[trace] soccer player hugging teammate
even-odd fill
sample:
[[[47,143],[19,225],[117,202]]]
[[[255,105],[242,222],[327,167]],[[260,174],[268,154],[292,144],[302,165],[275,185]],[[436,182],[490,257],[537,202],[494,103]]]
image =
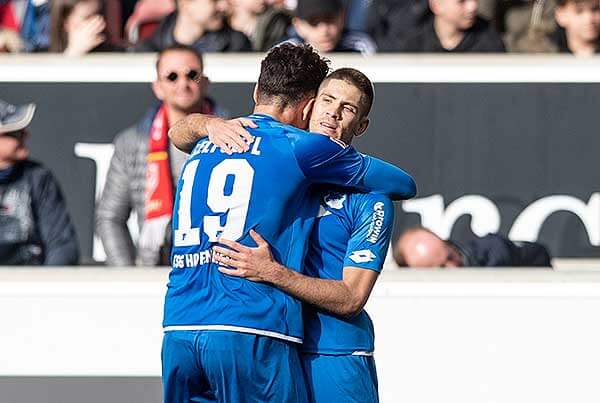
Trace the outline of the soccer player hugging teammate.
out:
[[[373,356],[374,346],[374,332],[371,320],[363,308],[369,296],[384,262],[391,237],[394,211],[391,200],[383,194],[349,192],[345,190],[324,187],[320,189],[321,207],[311,235],[303,275],[276,262],[267,243],[257,233],[251,233],[259,248],[248,248],[236,242],[222,241],[228,248],[214,247],[219,254],[217,259],[231,268],[220,268],[225,273],[271,284],[304,302],[304,342],[301,348],[301,359],[308,386],[309,402],[378,402],[377,378]],[[314,105],[309,130],[324,134],[349,145],[354,137],[364,133],[369,123],[368,116],[373,100],[373,87],[369,79],[357,70],[346,68],[332,72],[320,86]]]
[[[171,270],[165,304],[163,352],[163,387],[166,402],[201,401],[239,402],[307,402],[303,370],[297,347],[303,340],[304,329],[301,305],[297,298],[314,302],[335,314],[325,318],[334,326],[345,325],[360,332],[351,337],[361,341],[341,350],[343,358],[366,357],[372,350],[372,327],[367,317],[362,317],[364,327],[347,318],[360,312],[374,282],[383,257],[377,245],[385,242],[391,217],[389,201],[384,196],[335,193],[326,198],[334,208],[325,203],[320,221],[336,219],[331,228],[331,243],[312,250],[315,275],[324,269],[317,265],[318,254],[333,253],[335,244],[339,249],[339,273],[331,272],[332,280],[301,276],[297,272],[309,270],[304,260],[307,242],[319,208],[319,199],[312,190],[316,184],[324,183],[386,194],[398,199],[415,196],[415,184],[411,177],[399,168],[360,153],[341,142],[366,129],[366,121],[356,124],[352,115],[365,117],[371,102],[363,103],[362,95],[334,109],[345,93],[334,91],[346,79],[328,79],[328,98],[323,101],[317,124],[328,128],[330,137],[307,133],[295,127],[306,128],[314,96],[328,69],[326,63],[308,46],[282,45],[270,51],[261,64],[261,72],[255,92],[256,105],[253,114],[244,119],[229,123],[233,136],[226,141],[202,139],[195,145],[179,182],[173,217],[174,241]],[[170,130],[174,145],[187,150],[211,127],[227,135],[227,123],[221,119],[191,114]],[[344,256],[348,245],[342,245],[344,226],[341,220],[356,220],[356,230],[347,234],[346,243],[357,237],[347,260]],[[245,124],[254,142],[250,145],[235,136]],[[360,211],[371,217],[360,242]],[[246,255],[265,265],[265,270],[250,274],[255,265],[247,262]],[[264,274],[272,270],[278,279],[265,280]],[[373,364],[365,361],[364,368],[374,375]],[[323,320],[316,310],[311,320]],[[318,288],[318,294],[312,294],[310,287]],[[369,393],[377,395],[374,383]],[[230,154],[236,147],[244,152]],[[291,283],[303,283],[298,290]],[[341,307],[349,299],[352,305]],[[206,254],[211,249],[220,253]],[[225,151],[217,150],[222,143]]]

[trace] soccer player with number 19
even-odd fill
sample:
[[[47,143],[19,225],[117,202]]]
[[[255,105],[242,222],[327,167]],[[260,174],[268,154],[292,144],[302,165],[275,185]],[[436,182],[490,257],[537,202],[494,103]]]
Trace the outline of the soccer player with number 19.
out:
[[[321,190],[321,209],[311,235],[305,266],[305,275],[289,269],[274,261],[267,243],[257,234],[250,232],[257,242],[258,248],[250,248],[229,240],[221,240],[229,248],[215,247],[217,260],[226,266],[220,270],[230,275],[254,279],[272,284],[289,294],[304,301],[304,342],[301,348],[301,358],[308,386],[309,403],[349,402],[362,403],[378,403],[378,384],[374,358],[374,329],[370,318],[363,308],[382,268],[389,245],[393,226],[393,207],[389,198],[382,194],[349,192],[348,190],[326,187]],[[310,122],[310,131],[317,131],[350,144],[354,137],[363,134],[369,123],[368,115],[373,101],[374,93],[372,83],[363,73],[350,67],[333,71],[323,82],[316,97]]]
[[[174,241],[171,270],[165,302],[163,352],[163,385],[165,402],[213,401],[226,402],[306,402],[307,398],[297,346],[303,339],[301,306],[299,301],[273,286],[221,273],[210,252],[220,238],[254,246],[250,231],[258,231],[271,246],[274,258],[292,270],[302,270],[307,241],[318,207],[318,199],[307,190],[316,183],[329,183],[387,194],[395,198],[410,198],[415,192],[414,180],[403,171],[382,161],[364,155],[334,139],[304,132],[291,126],[306,127],[311,102],[328,69],[326,62],[308,46],[282,45],[272,50],[263,61],[255,93],[255,113],[247,118],[257,127],[248,129],[254,140],[247,151],[230,155],[222,152],[207,139],[198,142],[184,168],[178,187],[173,221]]]

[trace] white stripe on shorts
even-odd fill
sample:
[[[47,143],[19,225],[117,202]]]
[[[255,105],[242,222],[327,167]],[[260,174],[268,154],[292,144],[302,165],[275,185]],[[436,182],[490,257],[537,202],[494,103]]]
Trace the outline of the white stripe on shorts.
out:
[[[177,331],[200,330],[220,330],[254,334],[276,338],[296,343],[302,343],[302,339],[280,333],[258,329],[225,325],[177,325],[175,326],[167,326],[162,329],[165,331]]]

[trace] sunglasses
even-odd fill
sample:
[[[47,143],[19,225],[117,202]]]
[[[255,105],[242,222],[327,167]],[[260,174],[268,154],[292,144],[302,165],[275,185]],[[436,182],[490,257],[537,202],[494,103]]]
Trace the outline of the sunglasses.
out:
[[[200,72],[197,70],[192,69],[185,74],[180,76],[187,78],[189,80],[193,81],[197,81],[201,76]],[[171,72],[163,78],[171,82],[175,82],[179,79],[180,75],[176,72]]]

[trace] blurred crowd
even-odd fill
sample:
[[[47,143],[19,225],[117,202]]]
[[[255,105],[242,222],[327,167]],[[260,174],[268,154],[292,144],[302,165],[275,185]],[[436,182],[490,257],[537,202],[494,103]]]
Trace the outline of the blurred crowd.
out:
[[[174,45],[189,45],[202,52],[237,52],[266,51],[280,42],[309,43],[321,52],[355,52],[367,55],[377,52],[487,52],[570,53],[581,56],[592,55],[597,51],[600,31],[600,0],[0,0],[0,52],[54,52],[76,57],[92,52],[155,52]]]
[[[208,80],[204,75],[203,52],[264,52],[282,42],[308,43],[321,52],[352,52],[368,55],[378,52],[562,52],[588,56],[596,52],[600,27],[600,0],[321,0],[236,0],[0,0],[0,52],[53,52],[77,57],[92,52],[157,52],[156,79],[151,85],[157,101],[140,120],[116,134],[109,172],[96,208],[95,229],[106,251],[108,265],[116,266],[169,264],[170,238],[169,226],[173,205],[173,189],[185,158],[170,142],[167,136],[169,126],[191,112],[226,116],[224,109],[208,96]],[[57,181],[45,167],[28,159],[26,141],[36,105],[16,105],[0,100],[0,229],[0,264],[61,265],[75,264],[80,261],[75,231]],[[454,240],[443,240],[423,228],[406,231],[394,247],[394,257],[399,266],[420,267],[489,266],[550,266],[550,256],[541,245],[512,242],[496,234],[462,245]],[[132,236],[127,222],[132,213],[137,219],[139,238]]]
[[[150,84],[157,101],[140,118],[116,134],[113,142],[114,148],[103,189],[95,207],[95,232],[101,239],[106,255],[106,264],[110,266],[169,266],[172,241],[171,222],[176,184],[187,155],[175,147],[168,137],[168,128],[191,113],[198,113],[226,117],[226,110],[208,95],[209,80],[204,74],[203,55],[195,47],[175,44],[159,51],[156,63],[156,79]],[[80,263],[76,232],[58,182],[46,167],[30,159],[26,142],[30,133],[28,129],[36,108],[34,104],[14,105],[0,99],[0,265],[71,265]],[[533,242],[514,242],[497,233],[473,239],[466,243],[442,239],[425,227],[407,229],[392,247],[393,258],[400,267],[551,267],[551,257],[544,246]],[[131,232],[129,216],[135,217],[138,231]]]

